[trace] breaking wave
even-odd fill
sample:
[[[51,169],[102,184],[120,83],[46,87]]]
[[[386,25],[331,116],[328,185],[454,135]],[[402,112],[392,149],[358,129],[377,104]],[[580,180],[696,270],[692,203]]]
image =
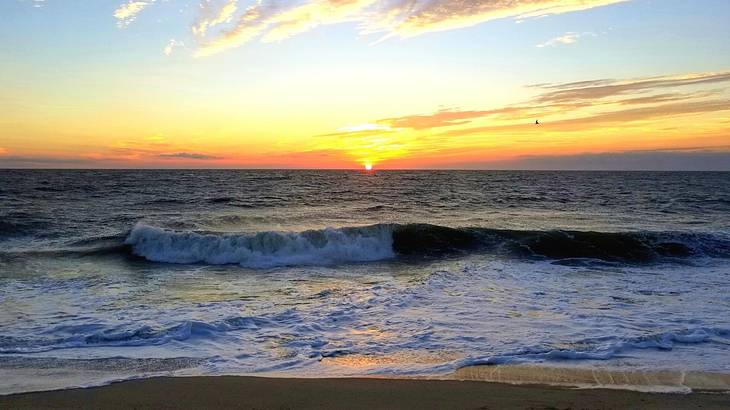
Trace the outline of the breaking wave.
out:
[[[408,260],[431,259],[449,255],[476,252],[487,253],[509,258],[548,260],[555,264],[573,265],[600,263],[644,263],[691,260],[695,258],[730,258],[730,235],[726,233],[656,232],[604,232],[549,230],[506,230],[483,228],[454,228],[424,224],[378,224],[360,227],[330,228],[297,232],[266,231],[254,233],[210,233],[169,229],[142,224],[138,224],[125,234],[77,240],[62,246],[43,248],[6,249],[0,252],[0,257],[33,255],[82,257],[120,254],[137,256],[153,262],[186,264],[199,263],[218,265],[235,264],[251,268],[310,265],[318,266],[356,262],[369,262],[399,257]]]
[[[445,254],[482,251],[513,257],[547,259],[567,263],[586,260],[625,263],[646,263],[659,260],[696,257],[730,257],[730,236],[719,234],[663,232],[620,232],[616,233],[573,231],[529,231],[476,228],[454,228],[422,224],[379,224],[362,227],[332,228],[299,232],[282,232],[270,231],[247,234],[220,234],[177,231],[139,224],[131,230],[125,242],[134,254],[155,262],[182,263],[233,264],[254,268],[299,265],[317,265],[384,260],[398,256],[411,257],[437,257]]]
[[[419,224],[398,226],[394,231],[394,250],[400,254],[437,253],[476,250],[490,250],[503,254],[519,257],[531,257],[558,260],[571,260],[582,259],[632,263],[650,262],[665,258],[708,257],[730,257],[730,235],[718,233],[662,232],[606,232],[551,230],[544,231],[528,230],[508,230],[481,228],[456,228]]]
[[[175,341],[184,341],[194,337],[213,338],[222,333],[243,330],[256,330],[262,327],[271,326],[289,321],[302,320],[293,311],[289,310],[272,316],[240,316],[230,317],[214,322],[208,323],[200,321],[184,321],[169,327],[156,328],[146,325],[136,326],[129,324],[110,326],[99,324],[65,325],[56,326],[51,333],[65,336],[55,336],[39,335],[35,337],[24,337],[0,336],[0,354],[22,354],[46,352],[58,349],[93,347],[109,347],[152,346],[162,345]]]
[[[139,224],[131,231],[125,242],[132,247],[134,254],[156,262],[182,263],[237,264],[247,267],[258,268],[293,265],[318,265],[351,262],[375,261],[394,257],[392,227],[388,225],[376,225],[364,227],[315,230],[300,232],[280,232],[270,231],[251,234],[209,234],[175,231]]]

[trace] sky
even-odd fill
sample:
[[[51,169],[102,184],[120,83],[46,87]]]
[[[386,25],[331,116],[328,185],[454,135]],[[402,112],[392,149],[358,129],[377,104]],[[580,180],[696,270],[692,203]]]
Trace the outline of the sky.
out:
[[[355,169],[370,165],[377,169],[563,169],[730,170],[730,1],[724,0],[98,0],[2,0],[0,6],[0,168],[316,168]]]

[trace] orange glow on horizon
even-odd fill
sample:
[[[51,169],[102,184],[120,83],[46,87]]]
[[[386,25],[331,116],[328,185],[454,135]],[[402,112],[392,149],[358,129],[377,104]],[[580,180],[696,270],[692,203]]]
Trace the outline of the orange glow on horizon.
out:
[[[255,106],[251,121],[242,121],[223,108],[211,110],[216,114],[204,118],[192,114],[194,108],[204,111],[202,106],[185,107],[173,104],[153,116],[135,111],[137,107],[101,108],[93,114],[98,121],[90,122],[80,117],[87,111],[68,114],[51,108],[41,116],[35,111],[23,111],[24,104],[0,114],[0,167],[162,168],[300,168],[347,169],[363,167],[365,171],[393,169],[525,167],[534,158],[547,158],[560,166],[560,159],[605,153],[649,158],[648,153],[664,153],[728,152],[727,137],[730,127],[728,119],[730,92],[717,86],[730,83],[730,71],[587,82],[546,84],[530,88],[530,96],[517,100],[465,108],[383,109],[381,114],[368,114],[368,109],[354,114],[348,109],[328,111],[327,121],[317,116],[318,110],[287,114],[285,122],[263,114],[267,105]],[[110,131],[99,135],[97,122]],[[534,126],[534,118],[540,118],[540,127]]]

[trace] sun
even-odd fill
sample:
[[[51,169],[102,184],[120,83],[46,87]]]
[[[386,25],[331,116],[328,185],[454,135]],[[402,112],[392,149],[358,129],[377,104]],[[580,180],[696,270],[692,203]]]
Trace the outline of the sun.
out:
[[[365,170],[370,171],[373,169],[373,165],[370,163],[366,163],[364,166]]]

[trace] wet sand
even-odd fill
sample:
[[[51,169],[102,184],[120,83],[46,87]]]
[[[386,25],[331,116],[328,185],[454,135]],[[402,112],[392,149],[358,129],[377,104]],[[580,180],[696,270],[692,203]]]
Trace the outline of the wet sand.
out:
[[[574,389],[536,385],[515,385],[476,381],[442,380],[346,379],[310,379],[221,376],[206,377],[156,378],[123,382],[101,387],[0,396],[0,408],[16,409],[35,408],[125,408],[148,409],[201,408],[278,409],[616,409],[631,408],[654,409],[730,409],[730,394],[714,392],[694,392],[689,394],[647,393],[623,390],[601,389]]]
[[[694,391],[725,393],[730,392],[730,374],[696,371],[659,370],[653,371],[613,368],[587,368],[563,366],[548,366],[541,364],[519,364],[517,365],[467,366],[456,371],[449,378],[461,380],[516,384],[548,385],[552,386],[630,390],[657,393],[688,393]]]

